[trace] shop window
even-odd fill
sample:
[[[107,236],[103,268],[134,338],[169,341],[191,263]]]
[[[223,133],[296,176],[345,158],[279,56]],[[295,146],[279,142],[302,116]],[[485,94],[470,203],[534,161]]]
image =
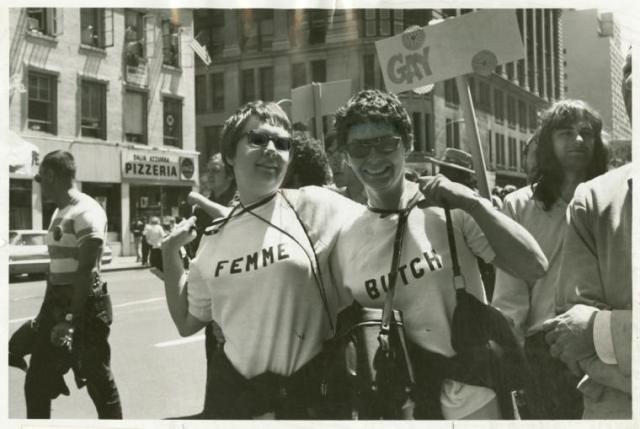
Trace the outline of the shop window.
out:
[[[516,127],[516,104],[515,100],[513,96],[507,96],[507,117],[508,125],[511,129]]]
[[[29,71],[28,76],[28,128],[32,130],[45,132],[53,134],[57,134],[57,76],[50,74]]]
[[[224,80],[224,73],[214,73],[210,75],[210,82],[212,98],[212,110],[216,112],[224,111],[225,107]]]
[[[242,33],[242,41],[243,51],[247,53],[269,51],[272,47],[273,35],[274,31],[273,24],[273,9],[246,9],[241,11]]]
[[[9,192],[9,229],[32,229],[32,188],[33,182],[30,180],[10,179]]]
[[[304,85],[307,83],[306,78],[306,70],[305,63],[296,63],[292,65],[292,88],[296,88]]]
[[[163,65],[179,68],[181,66],[180,59],[181,52],[180,51],[180,44],[181,40],[180,33],[180,27],[179,23],[176,23],[169,19],[163,19],[161,24],[163,48]]]
[[[102,49],[114,46],[113,27],[113,13],[112,9],[93,8],[81,8],[80,13],[81,39],[81,44]]]
[[[182,99],[170,97],[164,97],[163,104],[163,123],[164,145],[167,145],[182,148]]]
[[[62,9],[50,8],[26,8],[26,15],[27,19],[26,28],[29,33],[40,34],[54,37],[62,34],[62,18],[63,16]]]
[[[263,67],[259,69],[260,81],[260,99],[264,101],[273,101],[274,97],[274,71],[273,67]]]
[[[121,197],[120,184],[116,183],[106,183],[82,182],[82,192],[90,196],[100,204],[106,214],[107,220],[107,231],[116,234],[115,240],[119,241],[119,234],[121,230]]]
[[[444,81],[445,97],[445,102],[450,105],[459,105],[460,101],[456,83],[454,79],[449,79]]]
[[[327,10],[323,9],[313,9],[311,10],[307,10],[308,21],[309,25],[309,44],[321,44],[325,43],[326,34],[327,30]]]
[[[84,137],[90,137],[102,139],[106,139],[106,85],[98,82],[84,80],[81,84],[81,135]]]
[[[254,71],[253,69],[247,69],[241,71],[241,98],[242,104],[255,100],[256,96],[255,86]]]
[[[126,90],[124,98],[124,124],[125,140],[129,142],[138,143],[147,143],[147,108],[146,93],[140,91]]]
[[[504,121],[504,103],[503,94],[501,90],[496,89],[494,92],[494,115],[496,122],[501,123]]]
[[[196,113],[204,113],[207,109],[206,102],[207,96],[206,75],[196,75],[195,78],[195,105]]]
[[[311,62],[311,66],[312,82],[326,82],[326,60],[317,60]]]

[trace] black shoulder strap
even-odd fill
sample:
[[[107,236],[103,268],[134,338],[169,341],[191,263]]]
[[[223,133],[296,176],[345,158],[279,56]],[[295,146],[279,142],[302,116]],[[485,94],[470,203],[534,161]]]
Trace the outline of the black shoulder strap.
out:
[[[444,209],[446,221],[446,226],[449,246],[452,263],[452,267],[454,279],[454,290],[465,289],[466,291],[466,286],[464,278],[461,273],[457,252],[452,220],[450,210],[449,208],[445,206]]]

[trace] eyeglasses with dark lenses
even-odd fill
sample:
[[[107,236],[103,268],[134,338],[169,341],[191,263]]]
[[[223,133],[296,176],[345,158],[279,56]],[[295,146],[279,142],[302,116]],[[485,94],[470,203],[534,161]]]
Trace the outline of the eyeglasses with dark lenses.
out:
[[[392,153],[398,149],[401,139],[399,136],[382,136],[377,138],[353,140],[347,144],[346,150],[352,158],[363,158],[369,155],[372,149],[374,148],[378,154],[384,155]]]
[[[247,132],[248,142],[254,146],[259,147],[265,147],[268,145],[269,141],[273,141],[274,145],[277,150],[284,151],[289,151],[293,143],[293,137],[281,137],[253,130]]]

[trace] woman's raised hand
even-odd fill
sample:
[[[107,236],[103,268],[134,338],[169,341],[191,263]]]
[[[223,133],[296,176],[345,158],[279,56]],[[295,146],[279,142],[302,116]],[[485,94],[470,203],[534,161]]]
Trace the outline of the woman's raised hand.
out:
[[[163,239],[162,244],[163,249],[167,248],[176,249],[185,245],[194,240],[197,234],[195,228],[196,216],[191,216],[191,217],[180,222],[174,229],[174,230]]]
[[[447,207],[451,209],[461,209],[468,212],[472,210],[478,203],[480,197],[471,189],[464,185],[452,181],[441,174],[434,176],[423,176],[418,179],[419,188],[425,197],[425,202],[419,206],[432,206]]]

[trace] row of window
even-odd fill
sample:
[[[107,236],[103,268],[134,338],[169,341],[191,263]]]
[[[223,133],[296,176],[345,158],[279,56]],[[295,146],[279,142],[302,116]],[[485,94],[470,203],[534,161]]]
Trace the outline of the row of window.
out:
[[[39,72],[28,71],[27,100],[27,127],[32,130],[54,134],[58,133],[57,94],[57,75]],[[107,136],[107,83],[89,79],[82,79],[80,85],[80,136],[105,140]],[[123,129],[125,141],[148,144],[147,125],[147,91],[126,88],[124,93],[123,106]],[[182,147],[182,99],[164,96],[163,101],[163,128],[164,144],[177,147]]]
[[[146,56],[153,54],[156,42],[155,27],[156,15],[147,15],[131,9],[126,9],[124,14],[125,26],[125,60],[127,64],[134,66],[145,60]],[[114,18],[112,9],[96,8],[80,8],[80,39],[82,45],[101,49],[105,49],[114,46]],[[30,33],[56,37],[63,34],[63,10],[54,8],[26,8],[26,31]],[[180,67],[180,44],[180,25],[170,19],[163,19],[160,26],[162,47],[163,64],[174,67]]]
[[[495,164],[496,169],[505,169],[524,172],[524,164],[523,155],[526,143],[526,140],[520,140],[518,145],[518,140],[514,137],[508,136],[505,144],[505,134],[495,132],[494,135],[494,145],[489,144],[489,159],[491,164]],[[494,154],[493,150],[495,150],[495,160],[494,158]]]

